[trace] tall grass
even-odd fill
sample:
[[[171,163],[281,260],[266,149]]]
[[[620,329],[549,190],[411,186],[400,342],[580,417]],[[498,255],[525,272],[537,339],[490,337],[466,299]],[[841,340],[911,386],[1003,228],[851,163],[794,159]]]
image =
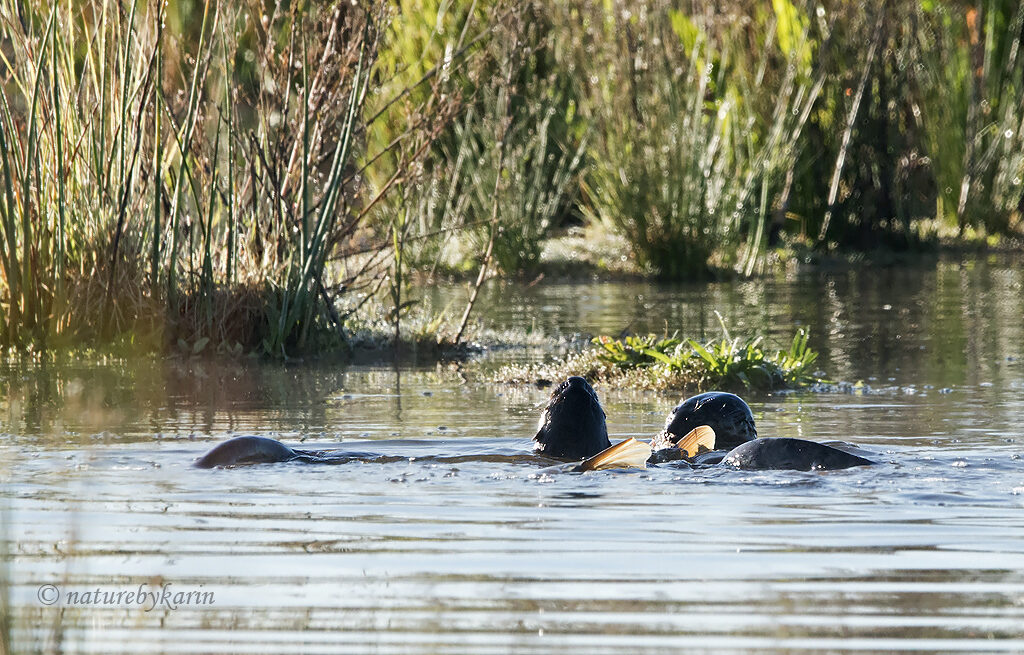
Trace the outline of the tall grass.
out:
[[[169,33],[165,3],[91,2],[55,2],[48,11],[7,1],[2,8],[3,82],[0,88],[0,207],[3,276],[0,291],[7,312],[0,343],[43,346],[55,340],[106,337],[128,330],[160,341],[244,343],[277,355],[305,346],[313,333],[340,329],[329,297],[352,280],[349,274],[326,265],[331,254],[364,226],[377,198],[361,196],[357,182],[364,109],[387,12],[382,4],[308,11],[295,6],[263,14],[261,5],[203,3],[191,33]],[[393,173],[405,176],[409,161]]]
[[[1019,81],[1024,71],[1020,57],[1021,7],[1018,2],[988,2],[973,6],[945,2],[909,3],[886,2],[866,11],[854,5],[836,5],[827,15],[833,26],[822,41],[821,52],[828,60],[828,78],[808,136],[794,209],[801,217],[807,233],[822,248],[869,249],[884,245],[896,248],[918,247],[923,240],[953,228],[964,234],[967,229],[1020,236],[1022,209],[1022,173],[1019,142],[1024,95]],[[823,165],[838,173],[832,188],[815,169]]]
[[[921,73],[923,104],[932,111],[927,124],[929,146],[935,152],[944,213],[955,219],[960,230],[973,223],[995,233],[1004,232],[1010,227],[1010,218],[1024,211],[1024,54],[1021,50],[1024,36],[1024,4],[1012,2],[989,2],[978,8],[964,8],[959,15],[953,7],[935,6],[921,12],[918,19],[929,28],[915,32],[917,40],[914,44],[922,62]]]
[[[444,150],[444,172],[450,180],[458,180],[455,191],[464,198],[459,214],[448,216],[455,226],[462,225],[465,233],[458,243],[449,240],[455,251],[449,259],[458,261],[485,251],[493,235],[493,257],[498,270],[511,275],[536,270],[543,240],[558,223],[576,195],[586,142],[583,138],[576,144],[560,140],[568,135],[558,127],[559,111],[564,111],[564,98],[539,94],[536,82],[529,89],[484,87],[479,93],[479,107],[472,107],[456,126],[451,145]],[[503,115],[504,96],[523,92],[530,102]],[[499,212],[495,225],[488,219],[496,202]]]
[[[404,14],[395,19],[396,39],[382,56],[386,70],[397,69],[396,78],[406,83],[423,72],[424,62],[437,61],[444,71],[430,91],[459,98],[462,109],[424,156],[422,176],[407,198],[412,205],[410,230],[412,262],[432,270],[477,271],[489,245],[495,270],[512,275],[533,271],[538,263],[542,242],[573,208],[583,161],[586,131],[576,115],[575,81],[555,68],[550,43],[561,36],[554,32],[546,2],[462,4],[411,0],[400,4]],[[409,107],[395,106],[382,124],[373,126],[371,136],[378,144],[402,136],[402,127],[417,117]],[[453,55],[485,36],[464,66],[453,66]],[[400,211],[390,207],[387,216],[396,217]],[[489,12],[470,11],[491,4]],[[420,88],[421,99],[429,92]]]
[[[1007,0],[964,6],[946,2],[884,3],[876,7],[777,0],[770,5],[744,0],[714,13],[699,3],[640,0],[549,2],[410,0],[323,4],[238,2],[155,3],[132,0],[57,0],[48,4],[0,0],[0,344],[31,348],[102,339],[131,339],[153,347],[245,346],[278,357],[344,340],[349,318],[368,302],[387,298],[395,335],[415,298],[408,281],[414,269],[475,273],[479,286],[494,274],[536,273],[544,240],[573,221],[600,223],[625,237],[640,268],[671,279],[699,276],[711,268],[757,273],[771,242],[783,237],[824,248],[910,247],[922,226],[1021,235],[1024,210],[1024,6]]]
[[[585,80],[590,78],[589,107],[598,129],[584,183],[589,216],[625,234],[640,265],[662,277],[677,278],[702,275],[715,255],[719,265],[738,265],[751,273],[766,241],[770,201],[776,198],[800,148],[801,131],[821,87],[812,80],[816,72],[808,60],[807,26],[783,11],[769,20],[767,35],[754,53],[733,46],[751,26],[730,16],[718,18],[707,12],[688,16],[665,2],[629,4],[629,10],[614,15],[595,5],[577,27],[584,34],[587,23],[594,27],[581,43],[577,61]],[[594,57],[592,43],[610,43]],[[776,7],[792,7],[783,1]]]

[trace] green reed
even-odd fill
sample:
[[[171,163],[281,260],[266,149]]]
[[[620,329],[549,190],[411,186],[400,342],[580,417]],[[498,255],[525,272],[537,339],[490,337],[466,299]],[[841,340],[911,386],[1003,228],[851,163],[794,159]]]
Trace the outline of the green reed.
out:
[[[39,348],[55,341],[107,338],[127,331],[153,343],[239,342],[280,356],[304,346],[311,332],[339,329],[330,294],[353,281],[327,261],[340,243],[365,227],[369,206],[355,183],[364,110],[386,11],[381,4],[355,9],[278,10],[255,25],[245,9],[207,0],[196,15],[174,15],[183,9],[161,3],[57,2],[46,12],[5,0],[0,33],[5,42],[0,89],[0,255],[0,303],[5,309],[0,343]],[[172,34],[165,27],[168,21],[190,25]]]
[[[956,7],[932,6],[912,16],[929,29],[917,30],[911,46],[914,57],[920,61],[921,103],[929,111],[925,134],[934,157],[943,211],[955,220],[961,232],[970,224],[982,226],[995,233],[1007,231],[1011,217],[1024,211],[1024,81],[1024,54],[1021,50],[1024,31],[1024,4],[1012,2],[989,2],[979,11],[969,7],[958,14]]]
[[[415,270],[491,276],[540,272],[543,241],[572,223],[599,223],[625,238],[638,265],[651,274],[682,279],[720,268],[750,275],[762,270],[770,244],[781,239],[825,249],[874,247],[880,235],[902,248],[923,223],[1014,235],[1024,227],[1022,5],[995,0],[978,9],[940,2],[870,8],[779,0],[769,8],[744,0],[722,15],[664,0],[545,2],[411,0],[257,7],[207,0],[194,6],[121,0],[58,0],[48,5],[0,0],[0,345],[27,348],[123,338],[151,346],[241,345],[279,357],[345,339],[348,320],[374,302],[394,305],[391,329],[398,336]]]
[[[765,27],[766,36],[755,51],[735,48],[745,27],[699,14],[687,15],[663,3],[649,3],[642,12],[638,2],[629,20],[595,7],[577,30],[584,35],[576,62],[588,84],[588,107],[598,128],[585,177],[586,211],[592,218],[626,235],[639,265],[660,276],[676,278],[700,275],[716,256],[718,265],[736,265],[750,275],[765,247],[770,200],[776,199],[801,147],[800,136],[819,91],[821,74],[808,58],[808,24],[781,12],[782,2]],[[778,66],[779,55],[788,58],[789,66]],[[604,43],[594,54],[592,43]]]

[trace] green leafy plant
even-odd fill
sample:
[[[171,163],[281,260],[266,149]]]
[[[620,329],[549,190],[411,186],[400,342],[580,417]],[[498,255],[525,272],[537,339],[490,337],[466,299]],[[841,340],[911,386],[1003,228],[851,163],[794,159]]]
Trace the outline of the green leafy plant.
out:
[[[808,346],[809,331],[803,328],[799,328],[788,351],[778,351],[772,359],[773,363],[778,366],[790,386],[802,386],[822,381],[812,370],[812,366],[818,360],[818,353]]]
[[[649,386],[693,386],[703,389],[757,389],[798,388],[821,380],[811,369],[819,354],[808,346],[808,332],[801,328],[797,332],[788,350],[779,350],[773,353],[765,350],[762,337],[754,337],[744,341],[730,336],[723,323],[724,337],[703,344],[691,339],[682,340],[676,337],[659,337],[655,335],[629,336],[617,339],[602,335],[593,339],[594,348],[589,356],[568,357],[565,361],[578,369],[559,371],[567,375],[587,373],[598,379],[609,380],[621,379],[635,381],[629,374],[638,373],[648,380]],[[597,366],[590,364],[592,357]]]
[[[682,347],[684,343],[676,337],[660,338],[653,334],[645,336],[628,336],[622,339],[613,339],[607,336],[596,337],[591,341],[599,347],[598,357],[601,361],[623,368],[630,368],[661,365],[674,369],[683,369],[692,353]]]

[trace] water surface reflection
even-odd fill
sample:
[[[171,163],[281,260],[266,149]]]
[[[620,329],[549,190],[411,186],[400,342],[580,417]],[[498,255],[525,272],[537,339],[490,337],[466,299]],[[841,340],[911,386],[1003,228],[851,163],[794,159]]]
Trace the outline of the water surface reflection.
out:
[[[939,265],[898,271],[843,271],[779,280],[682,288],[624,285],[502,288],[485,315],[498,326],[536,316],[549,331],[661,330],[664,320],[688,333],[718,334],[712,309],[719,309],[737,333],[762,329],[781,344],[797,322],[810,326],[832,377],[866,381],[881,394],[785,394],[749,398],[762,435],[853,441],[873,454],[880,466],[828,473],[744,472],[665,465],[643,471],[545,475],[528,451],[543,390],[485,385],[445,366],[416,370],[210,363],[155,359],[127,364],[7,365],[0,382],[0,455],[16,651],[45,650],[58,625],[62,649],[70,652],[279,653],[546,653],[574,649],[584,652],[1023,652],[1024,640],[1024,369],[1016,361],[1023,342],[1021,270],[1008,264]],[[277,464],[208,472],[189,465],[215,442],[242,432],[382,456],[331,465]],[[36,595],[41,584],[65,589],[118,588],[142,584],[214,591],[213,606],[166,608],[44,606]],[[613,438],[647,437],[660,428],[674,397],[600,389]]]

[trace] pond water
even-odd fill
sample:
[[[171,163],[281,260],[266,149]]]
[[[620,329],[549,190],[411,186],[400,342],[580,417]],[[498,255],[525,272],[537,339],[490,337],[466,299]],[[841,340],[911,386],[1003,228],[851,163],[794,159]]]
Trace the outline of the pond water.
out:
[[[798,325],[808,326],[830,378],[867,383],[862,393],[796,393],[749,397],[761,435],[849,441],[870,452],[880,465],[836,472],[746,472],[661,465],[644,471],[548,474],[529,448],[545,390],[484,384],[473,365],[398,369],[308,363],[300,366],[168,360],[6,365],[0,375],[0,502],[7,563],[2,592],[11,608],[10,652],[322,653],[781,652],[1023,652],[1024,634],[1024,268],[1011,260],[985,260],[969,264],[943,259],[903,268],[818,271],[776,279],[685,287],[644,284],[549,284],[487,287],[480,314],[494,327],[531,325],[553,334],[681,331],[685,335],[719,336],[717,309],[735,335],[766,334],[770,343],[783,346]],[[190,463],[219,441],[237,434],[256,434],[359,454],[343,465],[273,464],[226,470],[195,470]],[[599,388],[613,439],[653,435],[679,397]],[[539,354],[507,349],[485,356],[484,366]],[[440,304],[464,290],[442,287],[428,300]]]

